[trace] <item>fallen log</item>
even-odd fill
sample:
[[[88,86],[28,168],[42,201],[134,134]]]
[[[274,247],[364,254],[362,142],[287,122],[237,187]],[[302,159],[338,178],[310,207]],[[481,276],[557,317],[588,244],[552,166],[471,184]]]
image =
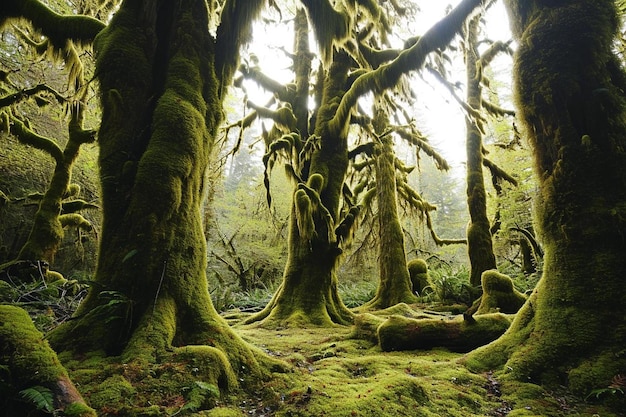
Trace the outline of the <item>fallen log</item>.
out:
[[[391,351],[429,349],[437,347],[443,347],[455,352],[467,352],[495,340],[507,330],[512,320],[513,316],[500,313],[494,313],[471,317],[462,315],[429,319],[414,319],[395,315],[390,317],[377,327],[378,343],[383,351]]]

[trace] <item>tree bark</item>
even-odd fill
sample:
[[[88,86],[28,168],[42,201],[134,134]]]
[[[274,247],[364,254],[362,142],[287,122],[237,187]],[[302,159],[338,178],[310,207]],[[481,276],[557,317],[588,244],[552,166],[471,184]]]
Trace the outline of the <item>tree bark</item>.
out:
[[[588,395],[591,390],[610,386],[612,378],[626,370],[624,343],[626,339],[626,294],[624,283],[626,272],[626,221],[626,126],[624,93],[626,78],[611,48],[618,25],[613,1],[607,0],[557,2],[548,6],[540,1],[509,1],[507,5],[514,34],[520,46],[515,57],[515,90],[518,110],[534,153],[539,190],[535,203],[535,218],[545,251],[543,275],[535,290],[520,311],[508,332],[495,342],[472,353],[468,358],[468,364],[477,369],[493,369],[506,364],[504,373],[519,380],[548,384],[565,384],[577,394]]]
[[[249,376],[259,375],[260,366],[254,353],[228,326],[213,307],[208,293],[206,275],[206,245],[202,224],[202,202],[205,185],[205,173],[221,115],[222,87],[231,81],[222,74],[231,74],[232,59],[223,56],[217,66],[215,40],[209,33],[207,5],[203,0],[184,0],[179,2],[127,0],[96,40],[97,70],[101,88],[103,115],[99,134],[103,221],[95,283],[73,319],[51,333],[50,340],[56,349],[75,351],[105,350],[109,355],[121,355],[125,361],[153,362],[163,355],[186,345],[205,345],[214,352],[215,364],[207,382],[228,390],[238,384],[237,373],[246,368]],[[237,15],[237,6],[228,2],[222,16]]]

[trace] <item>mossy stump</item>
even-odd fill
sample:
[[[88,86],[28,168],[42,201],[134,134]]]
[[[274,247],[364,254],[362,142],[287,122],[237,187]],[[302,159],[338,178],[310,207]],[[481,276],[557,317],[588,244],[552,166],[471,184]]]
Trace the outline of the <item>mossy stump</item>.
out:
[[[483,292],[479,305],[475,314],[484,314],[496,312],[500,312],[510,314],[514,314],[519,310],[526,300],[526,296],[514,288],[513,283],[510,277],[495,270],[484,271],[481,277],[482,287]]]

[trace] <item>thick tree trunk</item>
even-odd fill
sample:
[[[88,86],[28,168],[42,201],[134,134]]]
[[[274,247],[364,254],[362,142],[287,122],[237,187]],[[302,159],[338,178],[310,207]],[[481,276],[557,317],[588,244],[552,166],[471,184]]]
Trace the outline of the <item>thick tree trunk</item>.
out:
[[[467,200],[470,217],[467,232],[468,253],[471,267],[470,274],[470,284],[476,288],[481,284],[481,276],[484,271],[496,268],[495,256],[493,252],[490,222],[487,216],[487,206],[483,172],[482,135],[479,125],[480,121],[467,115],[466,119],[467,179]],[[467,104],[477,112],[481,110],[481,76],[477,65],[479,60],[478,53],[476,49],[478,41],[477,37],[479,21],[479,17],[474,17],[468,22],[467,29],[465,58],[467,75]]]
[[[353,315],[340,300],[337,290],[336,266],[342,251],[334,230],[339,222],[339,212],[342,200],[342,189],[348,164],[347,145],[347,131],[333,131],[328,122],[335,114],[336,104],[345,91],[351,60],[345,52],[338,52],[325,77],[322,103],[317,116],[315,133],[319,140],[319,148],[312,153],[307,184],[299,184],[293,198],[289,238],[289,254],[281,285],[271,301],[263,310],[249,319],[248,323],[263,320],[263,325],[296,325],[307,323],[318,325],[351,324]]]
[[[591,390],[610,386],[612,378],[626,370],[624,343],[626,339],[626,292],[624,284],[626,273],[626,208],[626,126],[624,92],[626,88],[625,77],[611,49],[613,38],[618,25],[613,0],[578,0],[545,7],[541,1],[510,1],[507,5],[519,47],[515,60],[515,78],[518,109],[534,151],[540,190],[535,203],[537,225],[545,251],[543,275],[536,289],[518,314],[509,331],[497,341],[472,353],[467,360],[472,367],[493,369],[506,364],[506,373],[517,379],[550,384],[565,384],[577,393],[587,395]]]
[[[245,367],[252,376],[260,370],[255,356],[218,315],[210,301],[205,273],[206,263],[206,246],[202,225],[202,202],[206,169],[221,112],[220,84],[215,72],[214,41],[208,31],[208,11],[203,0],[149,1],[126,1],[96,41],[98,56],[97,72],[101,85],[103,116],[99,137],[102,196],[104,215],[95,284],[79,309],[76,318],[57,329],[49,338],[56,348],[75,351],[104,350],[110,354],[122,354],[124,360],[152,362],[173,348],[186,345],[208,345],[215,363],[207,381],[225,389],[237,384],[236,373]]]

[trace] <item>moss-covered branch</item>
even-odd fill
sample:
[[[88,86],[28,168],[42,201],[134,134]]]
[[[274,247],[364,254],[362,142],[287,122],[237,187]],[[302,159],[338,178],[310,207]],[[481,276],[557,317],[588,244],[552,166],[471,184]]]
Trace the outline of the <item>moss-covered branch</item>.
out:
[[[517,186],[518,184],[517,180],[509,174],[488,158],[482,157],[482,164],[489,169],[492,177],[492,181],[496,182],[500,182],[502,180],[506,181],[513,185],[513,186]]]
[[[80,15],[61,15],[55,12],[38,0],[4,0],[2,9],[0,11],[0,26],[12,19],[25,19],[31,22],[33,26],[48,38],[55,48],[64,49],[68,41],[72,41],[80,43],[91,43],[99,32],[106,27],[104,23],[92,17]]]
[[[329,128],[339,133],[349,118],[348,116],[356,103],[359,97],[369,92],[379,93],[386,89],[391,88],[399,82],[401,76],[411,71],[420,69],[424,64],[427,55],[439,48],[445,47],[460,30],[464,21],[483,1],[479,0],[464,0],[445,17],[431,28],[411,47],[401,52],[399,56],[390,63],[384,65],[359,77],[343,97],[334,117],[329,123]]]
[[[10,117],[9,126],[9,130],[21,143],[32,146],[37,149],[42,150],[55,159],[58,164],[63,160],[63,152],[59,146],[51,139],[36,133],[31,129],[27,127],[25,123],[14,117]]]
[[[467,244],[467,239],[446,239],[440,238],[436,232],[435,233],[434,227],[432,223],[432,219],[428,210],[425,213],[427,228],[429,229],[431,236],[433,240],[438,246],[442,246],[456,244]]]
[[[400,135],[400,137],[418,148],[433,159],[438,170],[448,171],[450,167],[446,159],[433,148],[430,145],[427,138],[423,134],[412,127],[409,129],[400,127],[393,130]]]
[[[244,78],[255,81],[260,87],[277,95],[280,100],[286,102],[292,102],[295,96],[295,86],[291,84],[286,85],[275,80],[261,71],[259,67],[249,67],[241,66],[240,71],[243,75]]]
[[[0,108],[5,107],[16,104],[31,97],[35,97],[36,101],[39,93],[48,93],[54,97],[60,104],[64,103],[67,99],[51,87],[45,84],[39,84],[39,85],[0,97]]]

